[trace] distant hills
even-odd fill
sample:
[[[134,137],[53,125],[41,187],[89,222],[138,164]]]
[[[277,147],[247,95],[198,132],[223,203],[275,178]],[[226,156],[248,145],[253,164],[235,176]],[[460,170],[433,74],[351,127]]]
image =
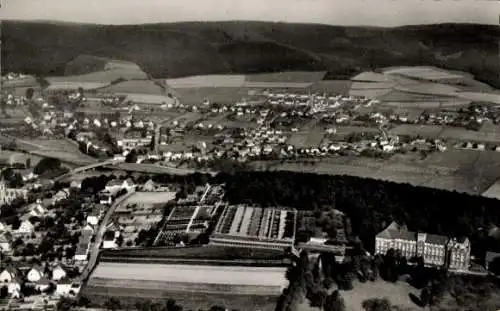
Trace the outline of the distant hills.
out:
[[[324,25],[259,22],[199,22],[119,26],[38,22],[4,21],[2,25],[3,45],[3,72],[21,72],[42,76],[80,75],[101,70],[112,70],[117,67],[128,66],[128,70],[142,71],[155,78],[168,78],[208,74],[269,72],[291,70],[327,71],[326,79],[340,79],[350,77],[362,71],[392,66],[428,65],[469,72],[479,80],[500,89],[500,76],[499,47],[500,31],[497,26],[466,24],[444,24],[387,28],[365,27],[345,27]],[[128,63],[112,64],[107,59],[123,60]]]

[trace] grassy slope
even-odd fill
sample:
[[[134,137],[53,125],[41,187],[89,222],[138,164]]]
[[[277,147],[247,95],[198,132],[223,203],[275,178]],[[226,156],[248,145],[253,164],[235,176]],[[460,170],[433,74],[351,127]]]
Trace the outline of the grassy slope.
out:
[[[32,23],[8,21],[3,23],[5,71],[22,71],[46,76],[64,74],[68,62],[83,54],[124,60],[135,62],[154,77],[175,77],[199,74],[228,73],[245,73],[261,71],[298,70],[329,70],[328,77],[346,77],[365,69],[403,65],[434,65],[446,68],[467,71],[477,76],[479,80],[500,87],[500,65],[498,61],[498,42],[500,31],[494,26],[451,24],[416,26],[393,28],[345,27],[321,25],[254,22],[175,23],[134,26],[105,26],[49,23]],[[80,70],[72,66],[70,72]]]

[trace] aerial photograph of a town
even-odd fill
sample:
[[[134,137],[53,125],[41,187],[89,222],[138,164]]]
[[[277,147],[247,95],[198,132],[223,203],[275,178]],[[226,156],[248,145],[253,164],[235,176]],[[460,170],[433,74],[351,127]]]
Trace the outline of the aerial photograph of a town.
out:
[[[500,307],[500,13],[498,1],[478,0],[141,0],[3,0],[0,7],[0,310],[153,311],[499,311]]]

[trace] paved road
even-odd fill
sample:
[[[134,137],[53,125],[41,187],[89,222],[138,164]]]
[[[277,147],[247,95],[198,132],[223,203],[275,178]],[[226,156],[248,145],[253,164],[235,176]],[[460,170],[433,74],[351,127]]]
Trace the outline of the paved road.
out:
[[[89,252],[90,253],[90,257],[86,266],[82,272],[81,276],[81,280],[85,280],[89,275],[92,271],[96,263],[99,253],[99,249],[101,244],[109,221],[116,208],[132,195],[135,191],[133,190],[128,193],[117,200],[112,205],[107,211],[100,224],[95,237],[95,241],[92,245],[92,247]]]
[[[109,159],[111,160],[107,160],[100,162],[91,164],[84,166],[78,167],[65,174],[58,177],[53,180],[55,181],[53,182],[58,181],[71,176],[78,173],[88,170],[113,164],[115,164],[117,161],[113,159]]]

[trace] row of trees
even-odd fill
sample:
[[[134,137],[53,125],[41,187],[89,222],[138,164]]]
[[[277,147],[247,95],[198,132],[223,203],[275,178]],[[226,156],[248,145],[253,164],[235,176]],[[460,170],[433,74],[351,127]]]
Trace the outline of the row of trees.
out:
[[[126,310],[149,311],[182,311],[183,307],[177,303],[175,299],[168,299],[164,301],[158,300],[153,301],[146,299],[137,300],[132,306],[123,304],[118,298],[111,297],[101,305],[107,310],[114,311],[126,309]],[[67,311],[74,310],[75,307],[91,307],[91,300],[85,296],[81,296],[77,299],[73,299],[68,297],[64,297],[60,299],[57,305],[57,311]],[[207,311],[223,311],[227,310],[224,306],[214,305]],[[230,311],[238,311],[234,309]],[[198,311],[202,311],[200,308]]]

